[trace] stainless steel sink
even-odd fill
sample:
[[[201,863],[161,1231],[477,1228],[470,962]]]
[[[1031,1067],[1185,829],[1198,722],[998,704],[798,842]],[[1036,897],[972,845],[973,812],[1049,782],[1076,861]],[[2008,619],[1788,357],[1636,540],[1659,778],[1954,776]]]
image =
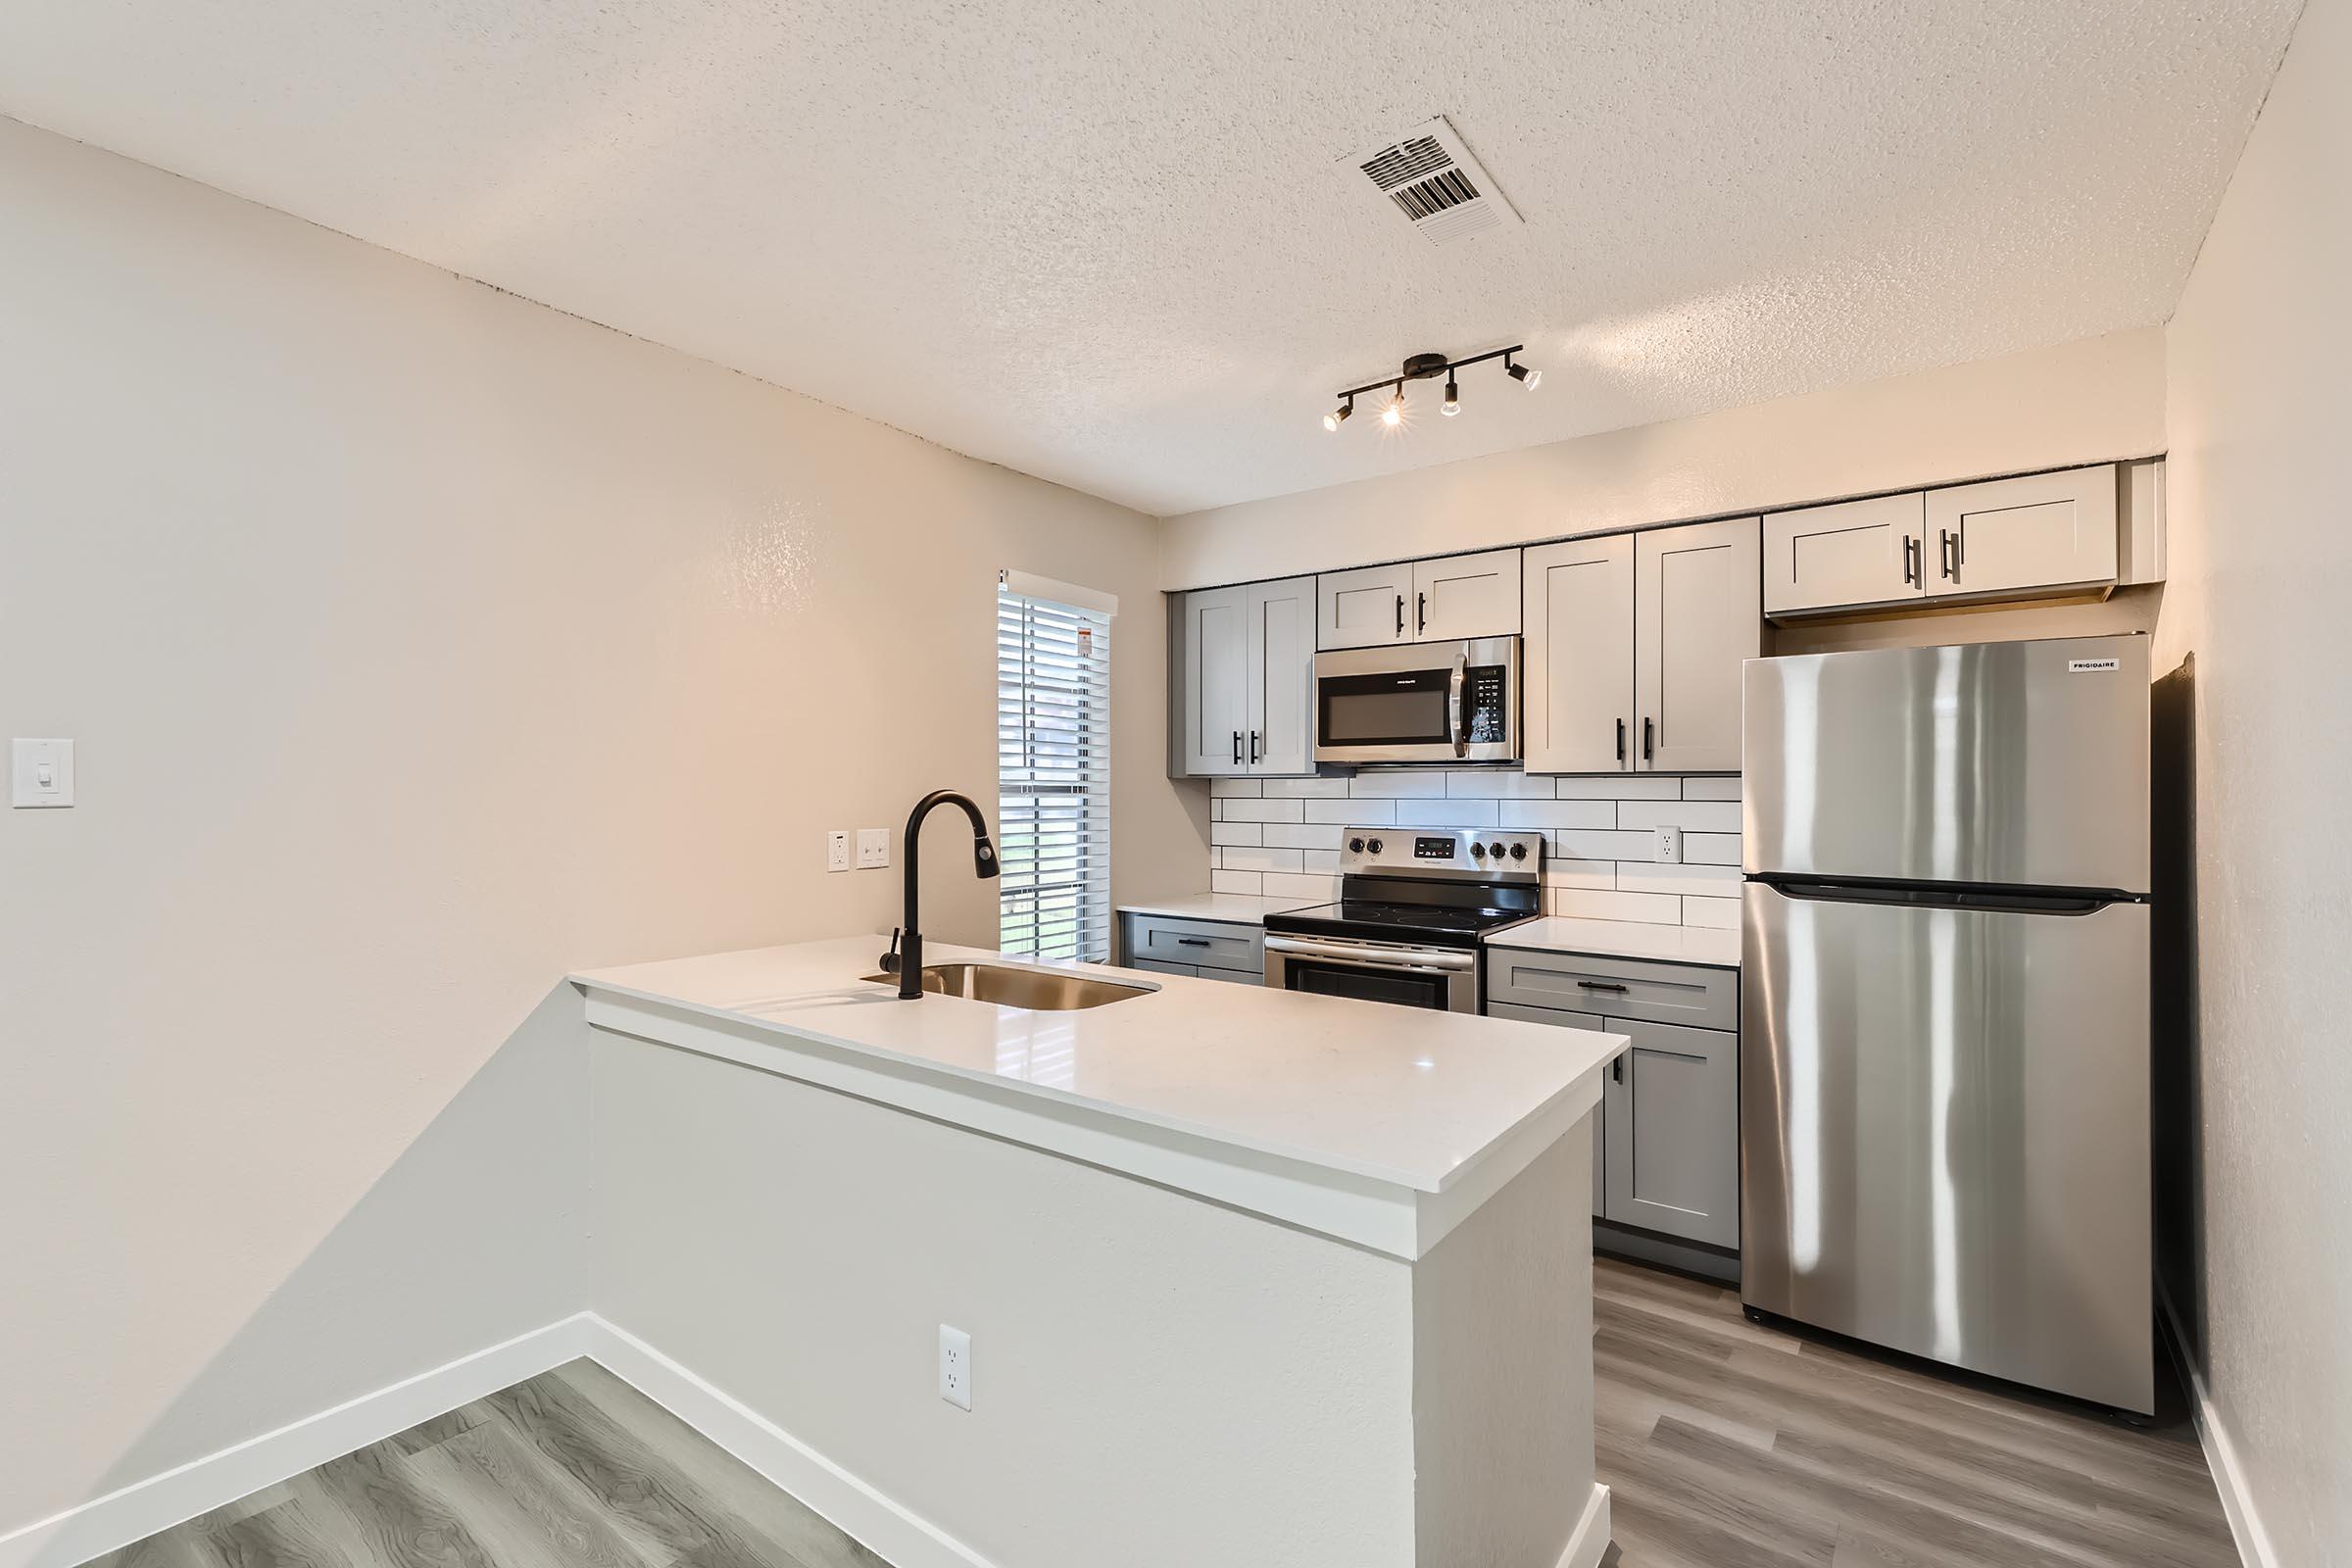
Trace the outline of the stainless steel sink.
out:
[[[1068,1010],[1094,1007],[1149,994],[1154,988],[1113,982],[1081,975],[1047,972],[983,963],[954,962],[924,966],[920,972],[923,991],[1032,1010]],[[867,981],[897,986],[899,976],[878,972],[861,977]]]

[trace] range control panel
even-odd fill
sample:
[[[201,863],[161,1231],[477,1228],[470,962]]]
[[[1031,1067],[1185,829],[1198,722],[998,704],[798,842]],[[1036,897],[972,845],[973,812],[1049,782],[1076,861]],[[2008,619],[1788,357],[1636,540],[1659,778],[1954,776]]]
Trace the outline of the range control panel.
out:
[[[1364,826],[1344,828],[1340,859],[1342,873],[1406,875],[1442,875],[1491,881],[1539,881],[1544,841],[1541,832],[1521,830]]]

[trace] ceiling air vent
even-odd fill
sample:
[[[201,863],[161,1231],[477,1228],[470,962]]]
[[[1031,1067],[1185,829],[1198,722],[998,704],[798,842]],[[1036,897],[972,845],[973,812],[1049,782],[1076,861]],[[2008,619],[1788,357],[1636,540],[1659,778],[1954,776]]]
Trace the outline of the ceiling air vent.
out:
[[[1404,218],[1433,244],[1445,244],[1521,220],[1485,170],[1477,164],[1448,122],[1441,116],[1367,154],[1344,161],[1352,180],[1360,175],[1373,193]]]

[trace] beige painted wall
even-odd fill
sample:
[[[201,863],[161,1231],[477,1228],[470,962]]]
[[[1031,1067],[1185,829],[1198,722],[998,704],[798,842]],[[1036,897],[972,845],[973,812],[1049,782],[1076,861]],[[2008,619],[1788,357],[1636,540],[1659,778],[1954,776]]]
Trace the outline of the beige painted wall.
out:
[[[1166,533],[1166,580],[1171,588],[1216,584],[1900,489],[2078,463],[2152,455],[2165,447],[2162,331],[2149,328],[1684,419],[1653,424],[1171,518]],[[1380,439],[1378,426],[1347,429],[1333,439]]]
[[[898,825],[920,790],[945,783],[994,793],[993,573],[1006,564],[1113,591],[1116,887],[1151,893],[1205,885],[1205,805],[1163,779],[1163,640],[1153,527],[1142,518],[60,138],[0,122],[0,733],[78,739],[79,808],[0,814],[0,1531],[543,1323],[585,1300],[576,997],[549,994],[568,968],[889,926],[900,872],[823,873],[822,828]],[[925,903],[937,935],[990,944],[994,906],[940,824]]]
[[[2203,1249],[2200,1355],[2225,1434],[2279,1564],[2352,1563],[2352,822],[2341,804],[2352,770],[2352,521],[2343,456],[2352,420],[2351,215],[2342,196],[2352,158],[2352,6],[2316,0],[2306,14],[2168,332],[2173,556],[2157,648],[2160,670],[2194,653],[2198,735],[2195,743]]]

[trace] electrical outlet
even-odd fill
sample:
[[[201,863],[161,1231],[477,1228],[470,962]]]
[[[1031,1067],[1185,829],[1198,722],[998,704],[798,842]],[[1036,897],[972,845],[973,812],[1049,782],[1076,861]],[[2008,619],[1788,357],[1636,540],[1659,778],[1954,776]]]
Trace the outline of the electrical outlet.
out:
[[[972,1409],[972,1338],[964,1331],[943,1324],[939,1328],[938,1375],[939,1393],[942,1399],[968,1411]]]
[[[890,843],[889,830],[884,828],[861,828],[857,831],[857,865],[860,868],[886,867],[890,862]]]
[[[828,872],[847,872],[851,867],[850,834],[847,830],[828,830],[825,836],[826,846],[826,868]]]
[[[1653,861],[1664,863],[1682,863],[1685,858],[1684,841],[1684,829],[1679,826],[1660,825],[1654,828]]]

